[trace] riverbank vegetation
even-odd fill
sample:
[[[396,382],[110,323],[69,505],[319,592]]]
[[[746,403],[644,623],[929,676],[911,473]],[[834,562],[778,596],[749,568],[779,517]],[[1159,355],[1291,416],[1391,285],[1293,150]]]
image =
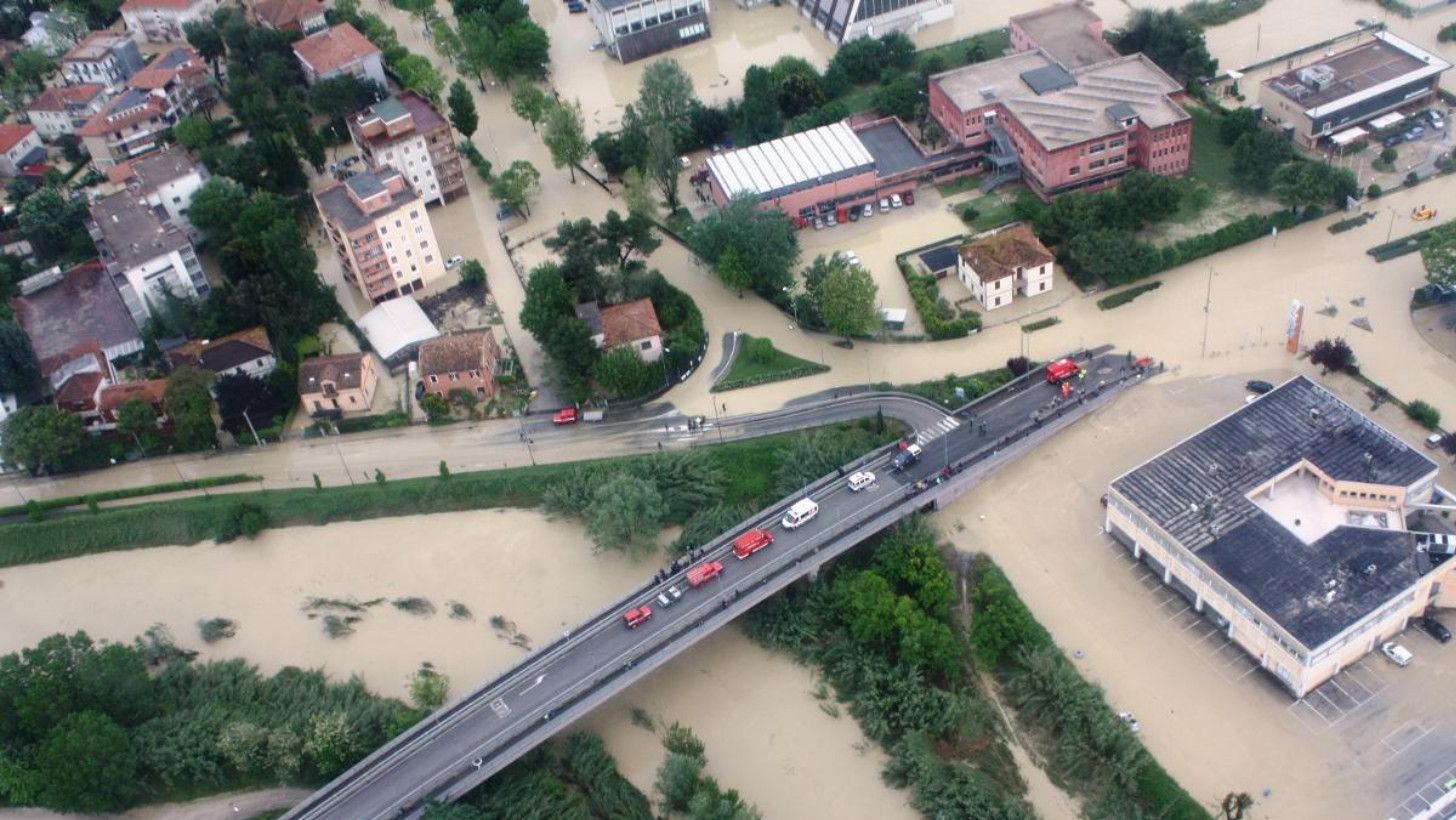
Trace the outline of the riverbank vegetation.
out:
[[[771,339],[742,334],[737,339],[738,351],[729,370],[712,387],[712,392],[722,392],[779,381],[794,379],[827,371],[827,366],[796,357],[775,348]]]
[[[187,798],[268,784],[317,785],[335,776],[424,715],[398,701],[369,694],[358,679],[333,684],[320,672],[289,667],[268,678],[242,660],[191,663],[192,654],[175,646],[163,630],[155,628],[132,646],[95,642],[83,633],[50,636],[31,648],[0,658],[0,803],[12,806],[37,806],[63,812],[118,811],[137,804]]]
[[[921,396],[948,408],[954,408],[988,393],[1011,381],[1017,374],[1013,369],[1012,364],[1022,365],[1016,360],[1009,360],[1006,367],[995,368],[964,376],[951,373],[939,379],[914,383],[898,384],[883,382],[874,384],[875,390],[903,392]],[[1020,372],[1024,374],[1030,365],[1028,361]]]
[[[987,558],[977,559],[969,580],[975,585],[967,611],[964,600],[952,618],[958,580],[931,527],[921,518],[912,518],[880,537],[870,550],[847,556],[819,583],[775,597],[749,614],[747,631],[753,639],[817,668],[867,736],[891,755],[883,773],[887,783],[912,790],[912,805],[927,817],[990,817],[1013,820],[1035,816],[1025,800],[1026,789],[1005,741],[1006,731],[991,695],[982,687],[983,673],[990,672],[1002,686],[1054,783],[1085,799],[1087,818],[1121,820],[1158,817],[1203,820],[1210,815],[1163,771],[1107,705],[1096,687],[1082,679]]]
[[[659,498],[666,499],[667,513],[661,521],[703,530],[696,516],[721,516],[724,509],[756,509],[775,499],[776,474],[788,459],[795,468],[813,467],[816,478],[843,462],[826,460],[849,452],[859,454],[896,437],[896,427],[868,420],[723,444],[693,454],[669,453],[478,472],[451,472],[448,478],[436,476],[345,486],[253,492],[102,508],[93,513],[56,514],[48,519],[0,526],[0,567],[55,560],[111,550],[196,543],[255,535],[264,527],[320,525],[332,522],[488,508],[541,506],[549,490],[605,471],[649,477]],[[710,480],[711,488],[680,487],[672,482]],[[812,440],[823,454],[806,454],[802,440]],[[693,498],[715,499],[695,508]]]

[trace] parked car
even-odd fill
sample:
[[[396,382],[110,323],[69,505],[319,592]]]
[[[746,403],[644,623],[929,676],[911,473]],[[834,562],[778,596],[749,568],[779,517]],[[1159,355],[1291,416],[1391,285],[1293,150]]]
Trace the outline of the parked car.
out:
[[[552,416],[553,425],[567,425],[576,423],[578,420],[578,413],[576,408],[569,407],[558,410]]]
[[[1445,436],[1441,433],[1433,433],[1426,438],[1424,443],[1427,449],[1434,449],[1440,446],[1444,440]]]
[[[872,203],[865,203],[861,210],[863,218],[871,218],[874,214],[874,207]]]
[[[1418,620],[1418,626],[1434,639],[1440,643],[1448,643],[1451,639],[1451,631],[1443,624],[1434,618],[1426,615]]]
[[[875,473],[868,471],[862,471],[854,473],[850,476],[847,483],[850,491],[857,492],[869,486],[875,482],[876,478]]]
[[[847,216],[849,222],[856,222],[862,217],[861,211],[858,207],[849,209]]]
[[[878,203],[879,213],[888,213],[891,208],[889,198],[881,198]]]
[[[1131,712],[1118,712],[1118,718],[1126,724],[1132,734],[1138,734],[1140,730],[1140,726],[1136,718]]]
[[[663,592],[658,594],[656,599],[661,607],[665,608],[669,607],[680,599],[682,595],[680,589],[676,586],[672,586]]]
[[[857,254],[853,251],[848,251],[844,254],[849,265],[857,267],[861,265],[861,261]]]
[[[913,207],[915,200],[913,191],[906,191],[903,196],[904,205]]]
[[[1433,109],[1428,112],[1428,118],[1432,127],[1438,130],[1444,130],[1445,124],[1443,116],[1437,111]]]
[[[570,2],[566,5],[570,14],[576,14],[585,13],[587,10],[585,4],[578,2]]]
[[[450,257],[446,261],[445,266],[447,270],[455,268],[463,262],[463,256],[458,254]]]
[[[819,217],[815,217],[813,225],[815,230],[822,230],[824,227],[824,223],[823,219]]]
[[[903,206],[903,198],[898,194],[894,194],[890,197],[891,207],[897,209]]]
[[[836,217],[834,213],[830,212],[825,218],[826,226],[831,227],[837,226],[838,222]]]
[[[1262,395],[1271,391],[1274,389],[1274,385],[1269,382],[1261,380],[1251,380],[1246,383],[1246,388],[1251,392]]]
[[[1425,132],[1425,128],[1417,124],[1406,131],[1402,135],[1403,139],[1407,141],[1413,141],[1419,139]]]
[[[1408,650],[1402,646],[1394,642],[1387,642],[1382,645],[1381,650],[1384,655],[1392,662],[1399,666],[1403,667],[1408,666],[1413,659],[1413,654]]]
[[[1403,134],[1397,134],[1386,138],[1382,141],[1382,145],[1387,148],[1392,148],[1404,142],[1405,138]]]

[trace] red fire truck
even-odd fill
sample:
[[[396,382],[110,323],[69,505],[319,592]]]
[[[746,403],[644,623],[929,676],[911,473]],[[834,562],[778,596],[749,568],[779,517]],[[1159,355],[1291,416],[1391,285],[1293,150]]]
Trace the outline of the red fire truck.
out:
[[[629,629],[633,629],[649,620],[652,616],[652,610],[649,606],[645,604],[627,611],[624,616],[626,624]]]
[[[1053,384],[1059,384],[1075,377],[1080,369],[1069,357],[1053,362],[1046,367],[1045,374],[1047,382]]]
[[[721,562],[713,560],[703,563],[689,570],[687,574],[688,583],[695,588],[700,587],[718,576],[724,570]]]
[[[773,535],[765,530],[755,528],[749,530],[733,541],[733,551],[737,558],[744,559],[773,543]]]

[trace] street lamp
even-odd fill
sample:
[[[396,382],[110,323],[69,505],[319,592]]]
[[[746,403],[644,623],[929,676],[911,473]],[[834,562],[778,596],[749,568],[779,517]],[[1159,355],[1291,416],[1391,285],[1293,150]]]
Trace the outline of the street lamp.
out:
[[[1391,214],[1391,221],[1388,229],[1386,241],[1387,243],[1391,241],[1391,237],[1393,234],[1393,229],[1397,215],[1397,211],[1392,206],[1386,206],[1386,208]]]

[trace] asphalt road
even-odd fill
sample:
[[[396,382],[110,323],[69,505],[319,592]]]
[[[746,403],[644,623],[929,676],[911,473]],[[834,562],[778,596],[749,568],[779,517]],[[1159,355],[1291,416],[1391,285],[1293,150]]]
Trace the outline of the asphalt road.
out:
[[[878,481],[860,492],[850,492],[844,480],[833,475],[815,483],[809,495],[819,504],[819,515],[796,530],[787,530],[779,521],[785,507],[800,496],[785,499],[705,548],[693,561],[677,563],[629,599],[581,624],[501,677],[437,713],[379,751],[289,813],[286,817],[360,820],[412,816],[429,798],[456,797],[481,765],[493,771],[528,750],[522,736],[535,734],[567,705],[651,655],[680,651],[721,624],[703,621],[752,588],[837,537],[839,524],[902,507],[905,514],[915,509],[911,485],[940,473],[947,465],[993,445],[999,437],[1025,429],[1028,421],[1063,400],[1056,388],[1033,376],[1019,389],[990,395],[954,416],[935,411],[916,432],[925,452],[919,462],[903,472],[893,472],[886,463],[893,453],[880,451],[866,462],[847,465],[844,470],[873,469]],[[733,556],[729,537],[755,525],[771,530],[774,544],[743,561]],[[1126,360],[1110,354],[1090,361],[1085,386],[1092,389],[1103,376],[1116,375]],[[711,559],[723,562],[723,573],[700,588],[692,590],[685,578],[688,569]],[[633,630],[626,627],[623,616],[628,608],[651,602],[653,618]],[[839,401],[834,407],[863,416],[864,404],[885,399],[867,396]],[[683,597],[669,607],[660,607],[655,596],[675,585]],[[591,436],[589,426],[573,432]],[[809,405],[804,412],[823,412]]]

